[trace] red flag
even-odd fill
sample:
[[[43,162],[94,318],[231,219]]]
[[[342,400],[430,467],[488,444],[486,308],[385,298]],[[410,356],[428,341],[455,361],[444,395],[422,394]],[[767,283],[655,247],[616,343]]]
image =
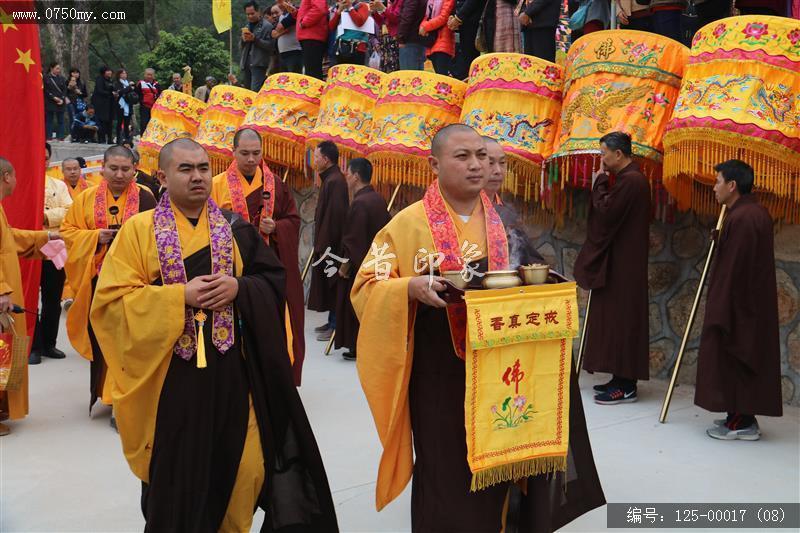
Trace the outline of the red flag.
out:
[[[0,86],[0,155],[12,163],[16,171],[17,185],[14,194],[2,201],[10,226],[23,229],[42,229],[43,218],[45,157],[44,150],[45,133],[44,128],[43,67],[40,60],[39,25],[15,23],[10,14],[3,9],[5,2],[0,1],[0,70],[3,74]],[[26,308],[32,310],[38,309],[40,261],[20,260]],[[34,2],[16,2],[12,3],[15,10],[24,9],[34,10]],[[28,334],[32,336],[35,320],[28,320]]]

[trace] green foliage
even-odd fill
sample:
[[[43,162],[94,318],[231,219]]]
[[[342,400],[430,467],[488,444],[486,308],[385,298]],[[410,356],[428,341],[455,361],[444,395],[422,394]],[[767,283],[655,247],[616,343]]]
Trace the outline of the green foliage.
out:
[[[184,27],[179,33],[173,34],[160,30],[158,43],[152,51],[144,52],[139,55],[139,63],[144,66],[150,66],[156,70],[156,78],[167,85],[173,72],[183,73],[183,67],[187,65],[191,66],[195,86],[199,86],[204,78],[210,75],[215,77],[219,80],[224,80],[228,71],[229,57],[227,48],[223,42],[216,39],[208,29],[197,27]]]

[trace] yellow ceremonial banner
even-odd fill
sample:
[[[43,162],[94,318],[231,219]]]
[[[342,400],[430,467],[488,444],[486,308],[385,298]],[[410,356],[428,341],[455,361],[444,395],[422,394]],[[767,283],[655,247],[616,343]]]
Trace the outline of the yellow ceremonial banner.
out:
[[[795,224],[800,222],[800,21],[791,18],[751,15],[718,20],[700,29],[694,37],[689,61],[676,104],[665,134],[664,186],[677,201],[679,209],[692,209],[703,214],[718,213],[719,206],[711,190],[716,178],[715,165],[730,159],[742,159],[755,169],[755,191],[773,216]],[[694,180],[705,186],[698,187]]]
[[[473,474],[471,490],[476,491],[501,482],[512,481],[535,475],[566,470],[569,430],[569,381],[573,338],[578,334],[578,314],[575,282],[494,290],[465,292],[468,320],[466,370],[465,418],[469,467]]]
[[[218,33],[222,33],[231,29],[232,27],[231,2],[230,0],[212,0],[212,11],[213,21]]]

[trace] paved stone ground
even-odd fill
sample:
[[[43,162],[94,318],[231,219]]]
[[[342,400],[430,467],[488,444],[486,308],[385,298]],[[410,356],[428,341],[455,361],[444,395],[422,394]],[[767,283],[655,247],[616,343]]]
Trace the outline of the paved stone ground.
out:
[[[758,442],[720,442],[705,437],[704,430],[714,416],[692,406],[693,388],[683,385],[676,390],[668,424],[659,424],[657,419],[666,384],[658,381],[641,385],[639,403],[608,407],[598,406],[591,402],[591,387],[606,377],[582,375],[581,386],[595,458],[608,501],[617,502],[800,502],[800,408],[787,408],[783,418],[760,418],[764,438]],[[13,434],[0,439],[0,532],[121,532],[142,531],[143,523],[139,509],[140,485],[125,464],[118,437],[108,425],[110,409],[100,407],[90,419],[87,408],[89,365],[68,346],[63,328],[58,346],[69,354],[65,361],[45,360],[42,365],[31,368],[31,416],[13,424]],[[322,450],[342,532],[409,532],[409,490],[379,514],[374,509],[374,484],[381,447],[352,362],[345,362],[337,352],[328,357],[322,356],[323,343],[310,340],[301,394]],[[606,529],[606,509],[599,509],[569,524],[563,531],[593,532]],[[313,339],[311,328],[323,322],[321,314],[308,312],[307,339]],[[257,532],[263,517],[259,512],[252,529]]]

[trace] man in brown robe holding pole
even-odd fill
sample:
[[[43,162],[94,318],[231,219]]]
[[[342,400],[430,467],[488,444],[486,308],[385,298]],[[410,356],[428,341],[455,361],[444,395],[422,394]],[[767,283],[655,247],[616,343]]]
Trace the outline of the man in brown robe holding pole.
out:
[[[304,326],[304,294],[299,268],[299,241],[300,219],[293,196],[288,186],[273,175],[262,159],[262,142],[259,133],[252,129],[246,128],[238,131],[234,137],[234,160],[226,171],[214,177],[211,197],[220,208],[231,210],[256,227],[264,240],[274,251],[284,266],[286,274],[286,299],[291,327],[287,329],[291,336],[288,340],[295,384],[300,385],[305,349]]]
[[[337,146],[329,141],[322,141],[313,152],[313,163],[322,183],[319,194],[315,214],[312,274],[308,302],[308,309],[329,313],[327,323],[315,328],[318,341],[329,341],[336,326],[336,308],[338,277],[336,272],[343,261],[341,254],[341,242],[349,203],[347,183],[339,167],[339,154]]]
[[[345,347],[349,350],[343,354],[343,359],[356,360],[356,344],[359,326],[350,298],[355,273],[363,261],[377,232],[385,226],[391,218],[387,204],[383,198],[370,184],[373,170],[372,165],[366,158],[356,158],[349,162],[347,172],[345,176],[352,198],[347,215],[342,244],[342,255],[349,260],[339,268],[339,294],[336,311],[337,320],[335,344],[336,348]]]
[[[717,201],[725,206],[728,212],[717,241],[717,248],[710,274],[705,317],[699,351],[695,404],[712,412],[727,412],[727,418],[718,420],[706,431],[710,437],[722,440],[759,440],[761,431],[754,415],[782,416],[779,330],[772,218],[752,193],[754,174],[750,166],[740,160],[730,160],[716,166],[717,177],[714,189]]]
[[[632,159],[631,136],[621,132],[611,132],[600,139],[601,165],[593,180],[587,227],[587,238],[576,260],[574,268],[575,279],[582,288],[592,291],[590,311],[586,319],[588,324],[583,368],[591,372],[608,372],[614,376],[607,384],[595,386],[595,402],[604,405],[635,402],[637,398],[637,380],[649,380],[648,255],[651,212],[649,182]],[[611,186],[608,172],[616,176],[616,182]]]

